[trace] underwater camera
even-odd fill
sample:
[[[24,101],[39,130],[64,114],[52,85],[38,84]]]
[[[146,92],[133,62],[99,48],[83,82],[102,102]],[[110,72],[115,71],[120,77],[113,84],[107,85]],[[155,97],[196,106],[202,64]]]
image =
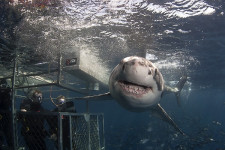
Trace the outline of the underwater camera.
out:
[[[76,65],[77,63],[77,58],[72,58],[70,59],[66,59],[65,65],[67,66]]]

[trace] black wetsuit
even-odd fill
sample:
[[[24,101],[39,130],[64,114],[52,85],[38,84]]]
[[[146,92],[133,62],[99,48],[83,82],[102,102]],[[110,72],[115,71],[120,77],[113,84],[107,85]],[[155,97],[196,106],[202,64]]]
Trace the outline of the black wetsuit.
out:
[[[44,116],[40,114],[40,115],[35,112],[43,112],[44,110],[41,105],[40,103],[32,103],[32,101],[28,99],[25,99],[21,104],[20,109],[24,109],[28,112],[22,113],[21,113],[19,117],[22,123],[21,133],[24,138],[24,139],[29,150],[46,150],[45,138],[47,135],[47,133],[44,127]]]
[[[11,95],[10,97],[11,89],[9,88],[4,88],[0,89],[0,148],[6,142],[8,146],[12,146],[13,145],[12,138],[12,128],[11,105]]]
[[[69,117],[67,116],[61,116],[62,118],[62,130],[63,138],[62,136],[63,140],[63,150],[70,150],[70,134]],[[74,105],[75,104],[71,101],[70,101],[54,109],[53,112],[73,112],[75,113],[76,111]],[[58,122],[57,117],[51,118],[51,123],[49,123],[51,127],[50,132],[50,134],[54,134],[58,135]],[[58,145],[56,142],[56,147],[58,147]],[[58,136],[57,137],[58,139]]]

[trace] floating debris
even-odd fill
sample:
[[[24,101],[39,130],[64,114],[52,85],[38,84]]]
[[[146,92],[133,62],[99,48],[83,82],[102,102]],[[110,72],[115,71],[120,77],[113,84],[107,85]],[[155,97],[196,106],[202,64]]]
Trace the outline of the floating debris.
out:
[[[204,128],[203,131],[208,131],[208,128]]]
[[[143,139],[139,141],[141,142],[139,143],[144,144],[146,143],[150,140],[148,139]]]
[[[212,121],[213,123],[217,125],[221,125],[221,123],[217,121]]]
[[[152,127],[148,127],[147,131],[150,132],[153,130]]]

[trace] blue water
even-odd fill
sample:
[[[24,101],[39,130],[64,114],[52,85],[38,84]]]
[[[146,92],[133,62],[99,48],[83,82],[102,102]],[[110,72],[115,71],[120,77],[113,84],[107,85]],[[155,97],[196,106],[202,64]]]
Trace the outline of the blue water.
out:
[[[144,56],[143,54],[157,66],[162,73],[167,85],[173,86],[182,74],[186,73],[188,76],[188,80],[181,94],[181,99],[182,103],[181,107],[177,106],[174,94],[164,96],[160,103],[177,124],[188,136],[183,136],[175,132],[173,128],[161,120],[147,112],[141,113],[135,113],[129,112],[121,107],[113,100],[96,102],[90,102],[90,112],[103,112],[105,116],[105,128],[106,150],[193,150],[220,150],[225,149],[225,121],[224,117],[225,111],[225,27],[225,4],[223,1],[197,0],[163,0],[159,1],[153,0],[147,2],[143,0],[117,0],[101,1],[97,0],[79,1],[65,1],[58,3],[51,1],[37,5],[21,4],[10,4],[4,0],[0,0],[1,4],[0,11],[0,15],[1,22],[0,26],[1,40],[0,54],[1,76],[5,76],[10,74],[7,69],[13,66],[12,60],[15,48],[20,55],[21,65],[28,66],[32,63],[49,60],[56,61],[58,52],[79,51],[85,54],[87,62],[100,62],[106,72],[110,72],[122,58],[132,55],[137,55]],[[80,102],[76,102],[78,112],[85,112],[85,104]],[[92,67],[96,72],[100,72],[99,66]],[[47,109],[53,105],[46,104]],[[106,88],[98,93],[107,91]],[[70,94],[74,96],[81,96],[74,94]],[[49,96],[46,92],[45,97]]]

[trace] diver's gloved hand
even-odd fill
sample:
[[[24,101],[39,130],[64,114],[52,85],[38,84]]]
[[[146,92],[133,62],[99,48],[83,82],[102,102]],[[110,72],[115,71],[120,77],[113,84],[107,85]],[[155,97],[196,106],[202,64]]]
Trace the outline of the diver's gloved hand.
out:
[[[54,132],[50,137],[50,139],[55,140],[53,141],[57,141],[57,136]]]

